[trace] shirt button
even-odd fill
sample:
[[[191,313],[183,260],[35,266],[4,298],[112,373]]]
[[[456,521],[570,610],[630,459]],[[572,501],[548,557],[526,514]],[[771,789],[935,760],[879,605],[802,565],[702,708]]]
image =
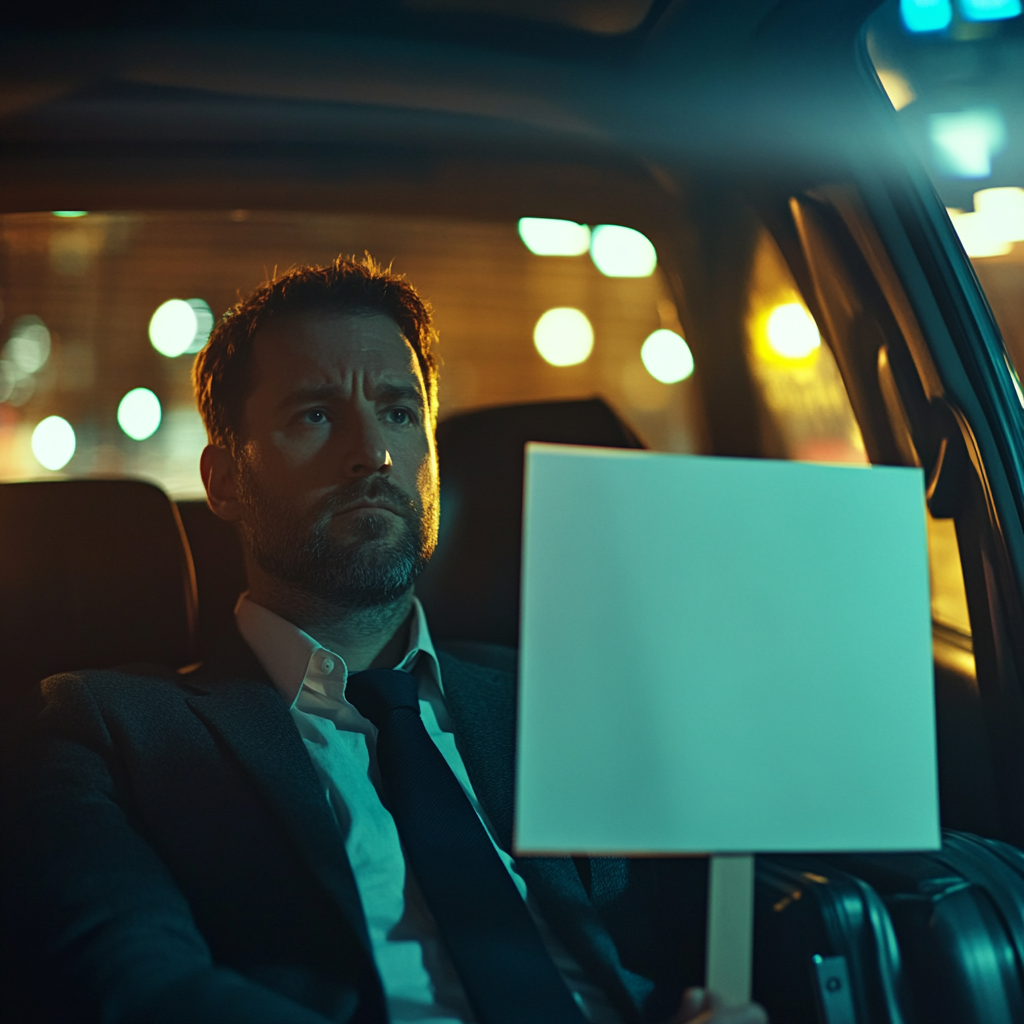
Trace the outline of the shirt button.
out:
[[[329,675],[333,672],[335,665],[334,660],[328,656],[322,657],[321,666],[322,673]]]

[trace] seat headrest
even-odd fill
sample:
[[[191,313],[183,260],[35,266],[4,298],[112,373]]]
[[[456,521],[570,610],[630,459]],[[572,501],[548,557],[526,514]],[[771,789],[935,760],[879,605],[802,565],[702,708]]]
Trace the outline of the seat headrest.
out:
[[[437,436],[441,486],[441,524],[437,550],[415,588],[425,607],[434,639],[471,640],[518,646],[524,449],[528,441],[642,449],[642,443],[603,400],[592,399],[490,408],[454,416],[439,424]]]
[[[24,688],[57,671],[109,666],[134,661],[154,661],[177,667],[195,660],[196,592],[191,559],[176,510],[164,492],[150,484],[129,480],[103,480],[0,484],[0,648],[3,652],[2,704],[16,703]]]

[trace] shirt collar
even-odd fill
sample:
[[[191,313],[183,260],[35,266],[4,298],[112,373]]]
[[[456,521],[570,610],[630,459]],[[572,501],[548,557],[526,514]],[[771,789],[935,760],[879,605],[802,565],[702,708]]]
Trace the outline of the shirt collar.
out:
[[[236,624],[243,638],[250,647],[275,686],[291,707],[297,700],[310,675],[322,679],[322,667],[325,656],[334,659],[336,666],[332,676],[336,676],[343,690],[348,670],[343,658],[325,647],[298,627],[275,613],[251,600],[246,592],[240,596],[235,608]],[[421,683],[433,684],[443,696],[439,665],[422,604],[414,596],[407,651],[394,668],[415,673],[421,678]],[[315,683],[313,687],[322,692],[322,688]]]

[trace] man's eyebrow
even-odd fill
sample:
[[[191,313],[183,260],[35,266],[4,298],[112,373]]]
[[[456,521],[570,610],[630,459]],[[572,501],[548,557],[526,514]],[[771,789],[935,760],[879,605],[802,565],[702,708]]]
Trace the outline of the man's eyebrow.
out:
[[[326,401],[336,398],[340,390],[336,384],[325,384],[298,388],[288,394],[279,402],[278,407],[284,409],[311,402]],[[377,400],[391,401],[402,400],[411,401],[422,407],[425,403],[425,398],[420,387],[413,384],[390,382],[382,382],[373,389]]]
[[[285,408],[309,402],[324,401],[335,397],[339,390],[337,386],[332,384],[326,384],[299,388],[287,394],[278,404],[278,408]]]
[[[422,406],[424,402],[424,397],[421,389],[417,385],[388,382],[383,382],[375,390],[378,398],[390,401],[403,399],[413,401]]]

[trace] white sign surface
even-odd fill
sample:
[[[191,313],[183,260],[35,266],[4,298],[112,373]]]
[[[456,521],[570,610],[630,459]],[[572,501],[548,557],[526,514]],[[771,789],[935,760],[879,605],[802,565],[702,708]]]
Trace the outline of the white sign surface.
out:
[[[516,841],[519,852],[636,853],[925,849],[939,845],[928,569],[922,475],[918,469],[827,466],[533,444],[527,448]]]

